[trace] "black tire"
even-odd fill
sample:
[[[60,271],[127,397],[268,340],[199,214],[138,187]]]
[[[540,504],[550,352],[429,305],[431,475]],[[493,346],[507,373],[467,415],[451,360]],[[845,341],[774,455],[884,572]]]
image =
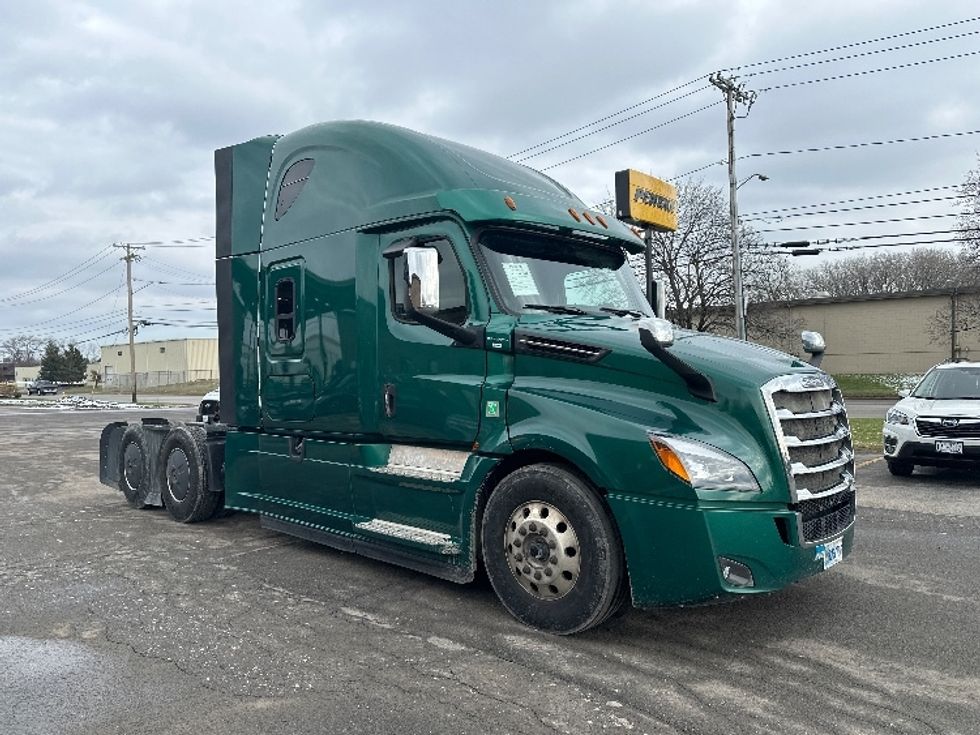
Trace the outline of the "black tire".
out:
[[[120,442],[118,481],[120,490],[124,495],[127,501],[133,508],[142,509],[149,505],[146,501],[150,490],[151,478],[146,440],[142,426],[138,425],[130,425],[125,429]]]
[[[167,434],[160,451],[158,471],[163,502],[172,518],[177,521],[187,523],[207,520],[213,517],[221,502],[222,494],[211,492],[208,483],[208,454],[205,446],[206,432],[200,427],[191,427],[178,423]]]
[[[908,460],[886,459],[886,463],[889,471],[893,476],[908,477],[912,475],[914,471],[914,464]]]
[[[537,464],[521,468],[502,479],[490,496],[484,513],[481,531],[483,561],[492,586],[504,607],[516,618],[527,625],[553,634],[566,635],[581,632],[602,623],[625,605],[625,568],[621,542],[608,512],[595,492],[575,474],[558,465]],[[576,557],[578,561],[578,571],[564,567]]]

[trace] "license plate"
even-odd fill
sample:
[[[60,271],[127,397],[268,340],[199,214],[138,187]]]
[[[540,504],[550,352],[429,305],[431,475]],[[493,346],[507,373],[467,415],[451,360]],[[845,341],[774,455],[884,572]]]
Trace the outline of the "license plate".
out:
[[[828,569],[841,561],[843,557],[843,552],[842,537],[823,544],[816,545],[816,554],[815,559],[822,559],[824,570]]]
[[[963,442],[959,441],[945,441],[937,440],[935,443],[935,450],[938,453],[953,454],[963,454]]]

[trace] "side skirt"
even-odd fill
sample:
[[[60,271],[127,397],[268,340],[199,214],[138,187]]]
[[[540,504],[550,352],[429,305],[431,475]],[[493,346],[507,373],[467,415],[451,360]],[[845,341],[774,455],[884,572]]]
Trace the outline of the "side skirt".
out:
[[[356,538],[264,515],[260,516],[262,527],[309,541],[403,567],[457,583],[468,583],[474,579],[474,570],[454,565],[442,564],[421,557],[405,550],[369,540]]]

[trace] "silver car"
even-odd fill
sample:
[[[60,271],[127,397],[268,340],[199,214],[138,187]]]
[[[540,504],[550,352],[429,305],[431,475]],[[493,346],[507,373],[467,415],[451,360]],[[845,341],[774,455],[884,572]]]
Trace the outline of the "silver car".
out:
[[[929,370],[912,391],[887,412],[883,429],[884,458],[891,473],[898,476],[910,476],[916,465],[933,466],[966,466],[980,462],[980,362],[957,361],[938,365]]]

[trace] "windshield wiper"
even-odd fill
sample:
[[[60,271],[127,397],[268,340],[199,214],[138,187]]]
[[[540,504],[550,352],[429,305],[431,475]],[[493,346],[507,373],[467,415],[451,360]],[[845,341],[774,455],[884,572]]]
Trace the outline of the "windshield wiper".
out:
[[[647,316],[639,310],[618,308],[603,306],[598,308],[605,312],[611,313],[618,316],[631,316],[639,318]]]
[[[581,315],[587,314],[587,312],[576,307],[556,305],[540,304],[524,304],[522,308],[540,310],[558,314]]]

